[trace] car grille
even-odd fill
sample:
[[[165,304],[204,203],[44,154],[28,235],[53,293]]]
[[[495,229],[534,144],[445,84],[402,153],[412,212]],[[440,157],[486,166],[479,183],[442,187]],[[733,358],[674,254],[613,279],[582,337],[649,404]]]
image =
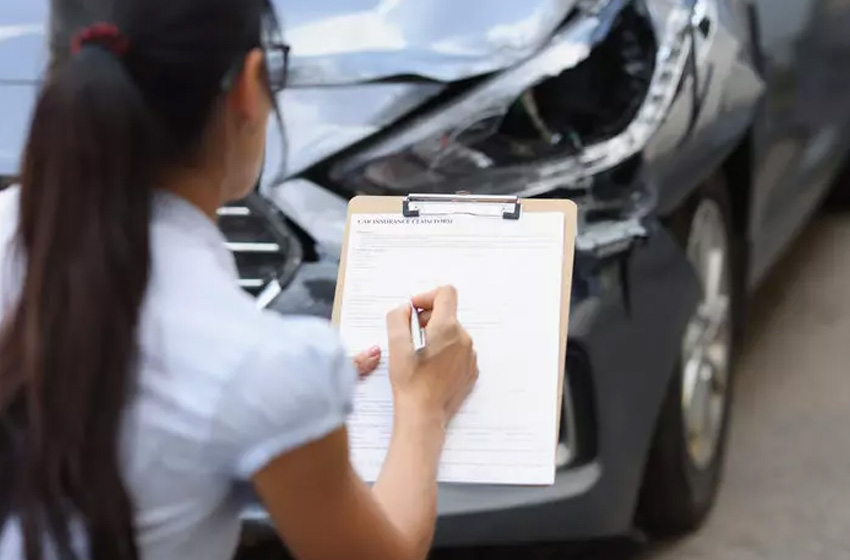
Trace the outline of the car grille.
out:
[[[240,278],[239,286],[255,297],[260,297],[264,293],[276,293],[288,283],[302,261],[303,255],[300,241],[287,226],[285,218],[267,202],[255,193],[246,199],[219,209],[218,214],[219,226],[227,240],[227,247],[234,255]],[[0,191],[13,184],[12,178],[0,176]]]
[[[278,289],[289,281],[301,263],[303,256],[300,241],[287,226],[285,218],[274,208],[257,194],[253,194],[244,200],[221,208],[218,212],[219,226],[227,240],[227,247],[234,254],[240,278],[238,285],[256,298],[270,288]]]

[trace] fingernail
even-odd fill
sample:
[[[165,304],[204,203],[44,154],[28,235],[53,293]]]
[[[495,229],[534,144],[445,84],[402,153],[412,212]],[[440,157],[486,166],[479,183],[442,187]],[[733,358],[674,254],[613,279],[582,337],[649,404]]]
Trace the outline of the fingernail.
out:
[[[376,345],[370,348],[367,353],[370,357],[374,358],[379,356],[381,352],[381,351],[380,347]]]

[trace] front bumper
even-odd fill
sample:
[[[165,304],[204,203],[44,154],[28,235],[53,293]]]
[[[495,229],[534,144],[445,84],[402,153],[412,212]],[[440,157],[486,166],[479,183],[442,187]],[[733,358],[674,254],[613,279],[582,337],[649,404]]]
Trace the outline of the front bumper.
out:
[[[568,351],[568,394],[575,417],[575,461],[558,472],[554,486],[526,487],[442,485],[439,494],[439,517],[436,536],[436,546],[459,546],[571,540],[622,534],[630,529],[655,422],[679,349],[682,332],[698,300],[699,286],[685,255],[663,226],[651,219],[643,222],[647,235],[643,241],[607,256],[577,252]],[[281,313],[329,316],[333,302],[339,246],[326,244],[316,249],[319,261],[303,265],[293,281],[270,306]],[[312,230],[319,227],[337,230],[345,219],[344,202],[337,213],[328,214],[328,206],[304,203],[312,196],[309,184],[298,184],[299,208],[294,208],[286,188],[271,194],[275,203],[314,238],[335,238]],[[273,529],[261,506],[250,506],[244,513],[245,536],[248,541],[273,537]],[[310,215],[308,208],[322,208],[322,220]],[[326,191],[313,195],[327,197]]]

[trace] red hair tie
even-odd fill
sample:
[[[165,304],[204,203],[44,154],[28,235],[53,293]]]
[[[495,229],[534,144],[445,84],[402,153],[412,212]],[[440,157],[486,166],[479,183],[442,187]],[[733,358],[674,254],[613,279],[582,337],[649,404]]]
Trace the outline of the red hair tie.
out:
[[[95,45],[105,48],[121,59],[128,50],[130,45],[129,41],[114,24],[98,23],[84,29],[72,38],[71,53],[76,55],[84,46]]]

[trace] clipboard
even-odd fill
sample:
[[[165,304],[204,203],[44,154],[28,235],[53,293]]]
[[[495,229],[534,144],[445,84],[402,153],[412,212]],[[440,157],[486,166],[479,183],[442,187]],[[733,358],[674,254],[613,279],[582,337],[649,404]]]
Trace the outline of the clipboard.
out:
[[[523,215],[531,213],[561,213],[564,217],[564,233],[559,341],[559,389],[556,421],[556,448],[559,442],[565,385],[566,356],[569,326],[571,294],[578,216],[578,207],[573,201],[564,199],[523,199],[513,196],[479,195],[459,194],[452,195],[435,194],[413,194],[406,196],[357,196],[349,202],[347,220],[341,254],[332,318],[336,326],[340,325],[349,249],[349,236],[353,217],[362,214],[393,214],[406,218],[431,217],[461,214],[488,219],[521,220]]]

